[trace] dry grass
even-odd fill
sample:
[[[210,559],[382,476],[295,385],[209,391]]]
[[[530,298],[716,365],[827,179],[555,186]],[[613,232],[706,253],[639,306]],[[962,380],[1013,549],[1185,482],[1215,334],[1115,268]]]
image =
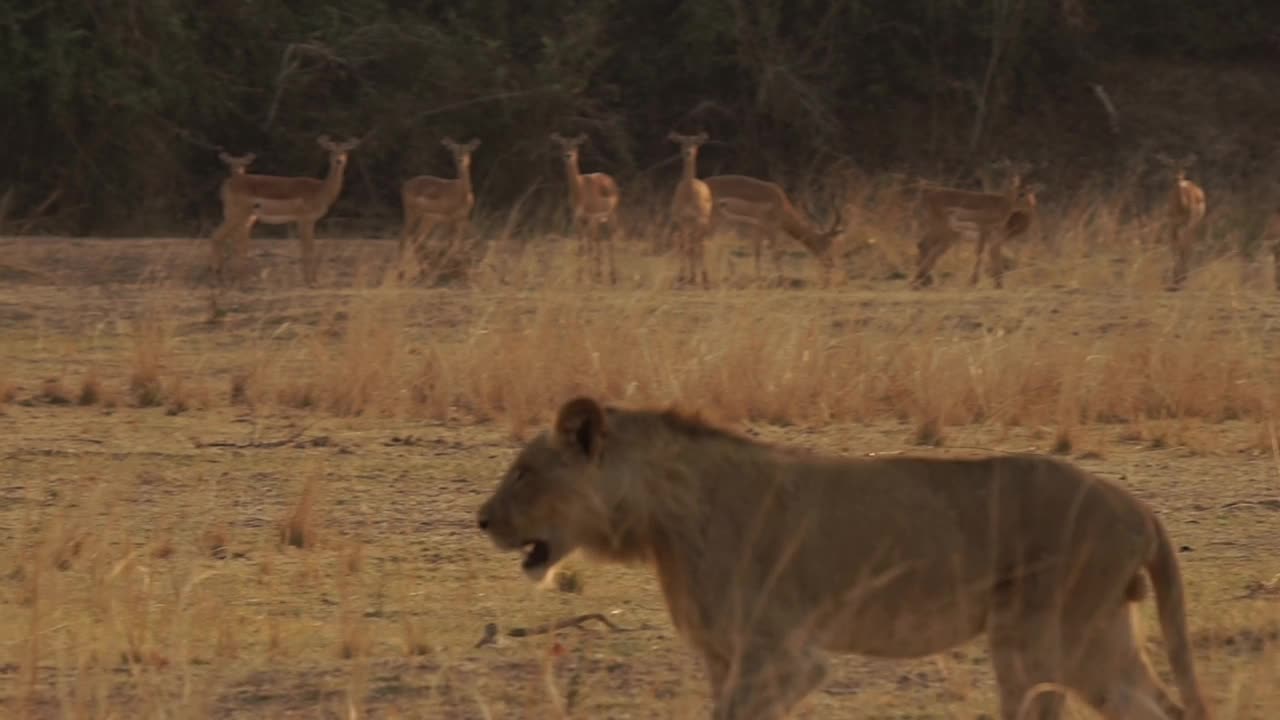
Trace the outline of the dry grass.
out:
[[[670,291],[676,260],[647,254],[648,237],[629,237],[619,249],[620,287],[581,285],[568,245],[553,238],[518,239],[509,224],[434,287],[400,286],[388,261],[394,241],[327,241],[321,290],[298,289],[294,242],[276,241],[246,290],[199,290],[204,247],[189,241],[77,241],[77,254],[54,251],[55,240],[3,242],[9,255],[41,270],[31,284],[0,289],[24,315],[0,315],[0,419],[7,480],[0,484],[0,535],[13,550],[0,572],[0,703],[12,717],[614,717],[695,717],[706,713],[701,670],[668,625],[652,576],[645,570],[576,565],[547,592],[526,587],[510,556],[495,552],[472,527],[474,507],[494,483],[513,446],[570,393],[588,392],[631,403],[681,402],[770,438],[843,453],[983,447],[1060,453],[1124,481],[1157,506],[1181,546],[1205,681],[1222,718],[1264,718],[1280,710],[1276,686],[1276,505],[1276,301],[1267,282],[1229,253],[1209,251],[1185,293],[1162,292],[1168,261],[1149,224],[1091,196],[1071,199],[1044,223],[1054,243],[1021,247],[1005,292],[964,289],[973,245],[958,248],[938,266],[941,287],[916,293],[902,289],[912,258],[904,207],[880,187],[852,191],[844,277],[834,289],[813,288],[816,267],[796,246],[786,260],[789,288],[755,288],[743,244],[723,234],[707,250],[715,289]],[[921,661],[838,660],[829,689],[808,701],[810,715],[952,716],[992,712],[991,678],[979,643]],[[635,632],[568,631],[474,647],[490,621],[503,630],[587,612],[605,612]],[[90,283],[111,286],[110,299],[89,293]]]

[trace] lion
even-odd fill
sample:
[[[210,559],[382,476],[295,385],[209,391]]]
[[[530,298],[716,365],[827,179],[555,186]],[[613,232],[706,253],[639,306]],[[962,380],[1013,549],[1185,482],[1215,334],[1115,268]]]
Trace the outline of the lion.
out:
[[[826,456],[750,439],[678,411],[605,407],[590,397],[576,397],[560,407],[554,425],[524,445],[477,516],[478,525],[501,550],[522,551],[522,571],[536,582],[574,550],[604,561],[653,564],[674,626],[705,660],[716,720],[783,717],[825,680],[825,653],[852,653],[881,658],[914,658],[938,653],[986,633],[998,688],[1000,718],[1051,720],[1061,715],[1065,691],[1073,692],[1107,718],[1211,718],[1194,670],[1185,616],[1185,596],[1175,551],[1157,515],[1125,489],[1062,460],[1027,454],[964,458]],[[1175,702],[1152,670],[1137,636],[1133,605],[1147,594],[1143,574],[1151,580],[1172,674],[1183,704]]]

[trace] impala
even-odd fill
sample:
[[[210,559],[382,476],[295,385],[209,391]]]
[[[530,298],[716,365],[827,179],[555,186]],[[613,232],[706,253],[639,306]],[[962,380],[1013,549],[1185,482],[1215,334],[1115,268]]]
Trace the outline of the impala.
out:
[[[314,234],[316,222],[326,215],[341,192],[349,152],[360,144],[359,138],[336,143],[323,134],[316,142],[329,152],[329,171],[325,178],[265,175],[234,171],[223,183],[221,190],[224,207],[224,221],[215,236],[236,233],[235,252],[239,265],[247,262],[248,247],[252,226],[259,221],[268,224],[295,224],[301,244],[304,283],[315,285],[318,266]],[[262,213],[253,212],[254,203],[261,201]]]
[[[1186,281],[1196,236],[1202,227],[1207,208],[1205,194],[1202,188],[1186,177],[1187,171],[1196,159],[1194,153],[1179,160],[1159,153],[1155,158],[1172,171],[1174,183],[1169,196],[1167,227],[1170,247],[1174,257],[1170,290],[1179,290]]]
[[[221,150],[218,158],[228,167],[229,177],[220,184],[219,192],[224,219],[229,218],[234,214],[233,203],[230,192],[230,178],[245,175],[248,167],[256,158],[256,154],[251,152],[240,156],[233,156]],[[239,223],[223,221],[210,238],[212,255],[211,266],[214,276],[221,277],[226,256],[226,238],[233,232],[246,231],[255,216],[251,213],[243,217],[243,222]]]
[[[672,222],[676,238],[676,247],[680,257],[680,268],[677,283],[696,283],[700,280],[703,288],[710,287],[705,264],[705,241],[710,232],[713,207],[713,194],[708,184],[697,177],[697,158],[699,147],[709,139],[705,131],[691,137],[672,132],[668,136],[669,140],[680,145],[683,164],[682,176],[675,189],[670,208]]]
[[[975,262],[970,278],[970,286],[976,286],[979,281],[984,254],[988,257],[989,272],[996,288],[1002,288],[1005,262],[1002,250],[1004,243],[1025,233],[1033,222],[1037,213],[1037,196],[1040,186],[1023,184],[1023,173],[1031,166],[1019,163],[1012,171],[1004,193],[968,191],[924,183],[917,184],[923,209],[923,234],[918,243],[917,269],[910,286],[917,288],[933,284],[932,270],[937,261],[962,238],[965,229],[977,235]]]
[[[587,140],[583,133],[568,139],[554,132],[549,138],[561,148],[569,189],[569,198],[574,230],[578,238],[580,255],[588,256],[592,267],[593,279],[599,273],[602,254],[607,253],[609,269],[608,275],[610,283],[616,283],[616,271],[613,248],[613,237],[617,228],[616,212],[620,199],[619,187],[613,178],[607,174],[598,172],[582,174],[579,168],[579,148]],[[608,237],[603,236],[606,225],[609,230]]]
[[[431,231],[442,225],[453,230],[455,243],[469,227],[471,213],[475,203],[471,174],[471,156],[481,143],[477,138],[464,143],[458,143],[447,137],[441,141],[452,155],[456,168],[457,177],[452,179],[423,175],[406,180],[402,187],[402,199],[404,222],[399,248],[402,258],[408,250],[416,250],[419,263],[423,262],[424,243]]]
[[[776,237],[779,231],[798,241],[816,257],[822,269],[822,282],[824,286],[830,283],[830,273],[834,265],[834,247],[836,239],[844,232],[838,210],[833,224],[825,229],[820,228],[794,206],[783,189],[777,184],[742,175],[720,175],[705,178],[704,182],[712,192],[715,225],[724,222],[751,227],[756,276],[758,280],[762,275],[761,259],[763,242],[768,244],[773,258],[776,279],[782,279],[781,253],[776,246]]]

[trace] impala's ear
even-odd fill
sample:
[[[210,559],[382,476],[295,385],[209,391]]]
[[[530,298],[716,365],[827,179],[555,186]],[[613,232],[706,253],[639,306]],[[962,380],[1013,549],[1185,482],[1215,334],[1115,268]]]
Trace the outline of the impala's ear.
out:
[[[708,134],[705,132],[700,132],[696,137],[697,142],[702,143],[706,143],[709,138]]]
[[[554,431],[564,446],[572,448],[589,459],[595,459],[599,454],[605,432],[605,420],[603,408],[593,399],[588,397],[577,397],[565,403],[558,412],[554,427]]]
[[[681,143],[681,136],[673,130],[668,133],[667,139],[672,142],[677,143]]]
[[[481,144],[480,140],[476,138],[471,138],[468,142],[466,146],[469,151],[473,151],[478,148]]]

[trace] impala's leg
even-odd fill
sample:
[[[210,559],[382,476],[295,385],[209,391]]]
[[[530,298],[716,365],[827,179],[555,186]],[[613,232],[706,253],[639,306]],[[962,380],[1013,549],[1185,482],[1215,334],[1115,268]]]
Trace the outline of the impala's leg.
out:
[[[705,289],[709,289],[710,285],[706,264],[706,259],[705,255],[707,239],[709,235],[709,227],[704,225],[696,228],[693,235],[691,252],[693,253],[693,262],[696,273],[700,274],[701,285]]]
[[[597,284],[600,280],[600,250],[599,223],[594,217],[587,221],[586,229],[588,262],[588,271],[592,282]]]
[[[1277,238],[1272,245],[1273,263],[1273,268],[1274,272],[1273,281],[1277,290],[1280,290],[1280,238]]]
[[[233,265],[232,274],[241,279],[247,271],[249,247],[252,229],[258,220],[251,215],[241,223],[235,223],[229,232],[233,233],[232,257]]]
[[[432,236],[438,230],[439,222],[438,216],[429,216],[424,213],[418,218],[416,231],[411,241],[411,245],[416,261],[416,271],[418,279],[425,276],[429,267],[434,264],[434,260],[438,254],[432,243]]]
[[[572,225],[576,250],[576,275],[578,283],[582,283],[589,261],[589,251],[587,229],[581,216],[575,215]]]
[[[411,238],[416,237],[416,233],[421,216],[413,207],[411,203],[405,201],[404,206],[404,221],[398,245],[398,251],[401,261],[405,258],[406,251],[411,248]]]
[[[998,289],[1003,287],[1002,279],[1005,268],[1005,259],[1002,253],[1002,242],[997,240],[990,243],[988,250],[988,259],[989,271],[993,280],[994,286]]]
[[[471,232],[472,228],[470,216],[464,216],[457,219],[456,224],[456,238],[455,242],[460,253],[464,252],[470,247],[471,241]]]
[[[1181,289],[1187,278],[1189,271],[1189,233],[1175,228],[1172,237],[1171,247],[1174,257],[1171,289]]]
[[[600,225],[598,219],[591,217],[587,220],[586,227],[588,270],[591,282],[598,283],[601,279]]]
[[[952,240],[950,230],[927,229],[917,245],[917,271],[911,282],[911,287],[919,287],[931,285],[933,281],[932,274],[933,267],[948,248]]]
[[[301,245],[302,263],[304,282],[308,287],[316,285],[317,263],[315,240],[315,221],[303,219],[297,222],[297,229]]]
[[[702,228],[695,222],[687,222],[683,230],[683,252],[685,256],[687,268],[685,277],[685,281],[691,285],[697,284],[698,280]]]
[[[689,229],[689,283],[701,283],[704,289],[708,287],[707,276],[707,225],[700,223]]]
[[[977,245],[975,255],[975,262],[970,279],[970,286],[976,286],[980,280],[980,271],[983,259],[984,251],[988,248],[989,242],[988,229],[984,226],[980,226],[978,231],[977,240]]]
[[[221,282],[224,270],[224,264],[228,247],[227,241],[233,230],[241,224],[234,221],[232,215],[224,215],[224,219],[210,237],[210,247],[211,251],[210,268],[215,280]]]
[[[675,286],[680,287],[686,282],[689,260],[687,245],[687,230],[683,220],[676,220],[672,225],[668,243],[676,252],[678,263],[678,270],[675,281]]]
[[[607,254],[608,272],[608,282],[612,285],[617,284],[617,274],[615,256],[615,241],[618,230],[616,216],[610,215],[607,221],[607,233],[602,240],[605,242],[604,249]]]
[[[777,241],[776,233],[771,232],[768,239],[769,250],[771,254],[774,269],[774,273],[771,282],[773,285],[782,286],[784,277],[782,259],[784,254],[781,246]]]

